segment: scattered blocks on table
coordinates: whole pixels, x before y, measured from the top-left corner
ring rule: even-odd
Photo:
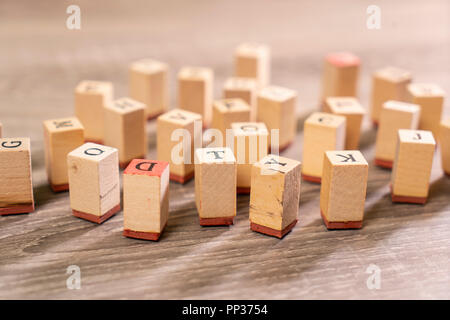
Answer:
[[[252,171],[249,218],[251,230],[272,236],[280,238],[284,237],[297,223],[300,194],[301,174],[301,163],[295,160],[270,154],[257,162],[253,165]]]
[[[302,162],[302,176],[304,180],[316,183],[320,183],[321,181],[323,166],[323,160],[325,151],[336,150],[342,150],[345,148],[346,130],[346,119],[345,117],[328,113],[315,112],[306,119],[304,125],[303,161]]]
[[[105,106],[105,112],[104,125],[105,129],[104,138],[104,144],[111,147],[118,149],[119,155],[119,164],[120,168],[125,168],[133,158],[145,158],[147,154],[146,119],[146,105],[131,98],[123,97],[112,102]]]
[[[129,74],[130,88],[129,86],[130,97],[133,99],[143,103],[146,105],[146,119],[153,119],[167,110],[169,102],[168,87],[168,65],[162,62],[150,59],[142,59],[132,63],[130,67]]]
[[[398,129],[407,129],[414,130],[418,129],[419,120],[421,111],[420,106],[413,104],[397,101],[389,100],[384,103],[380,115],[376,141],[375,159],[374,161],[377,166],[388,168],[392,168],[395,157],[397,142]]]
[[[237,194],[249,194],[251,185],[251,175],[252,165],[267,155],[268,147],[268,132],[264,123],[260,122],[241,122],[237,123],[232,123],[231,127],[234,140],[234,154],[237,164]]]
[[[200,114],[203,120],[203,127],[208,127],[211,121],[213,94],[213,72],[211,68],[191,67],[183,67],[178,74],[178,108]]]
[[[215,148],[200,148],[195,151],[195,194],[196,204],[199,216],[200,225],[205,226],[232,225],[236,212],[236,160],[231,149],[222,147]]]
[[[353,229],[362,227],[366,194],[368,174],[368,164],[361,152],[353,150],[347,151],[327,151],[324,156],[322,180],[320,195],[320,209],[322,218],[325,224],[328,229]]]
[[[250,107],[250,121],[256,121],[257,109],[257,100],[256,102],[257,94],[257,88],[258,88],[256,80],[252,78],[232,77],[226,80],[224,85],[223,92],[223,97],[226,99],[239,98],[245,101]]]
[[[211,127],[219,130],[222,134],[223,139],[221,145],[219,141],[220,146],[224,146],[226,141],[226,130],[231,128],[231,124],[234,122],[250,122],[250,107],[244,100],[237,98],[230,99],[216,100],[213,105],[213,112],[212,123]]]
[[[115,214],[120,210],[120,192],[118,151],[114,148],[92,143],[86,143],[67,154],[67,159],[69,180],[70,202],[72,210],[74,216],[93,222],[100,224]]]
[[[256,79],[257,83],[260,88],[267,86],[270,82],[270,49],[267,45],[254,43],[243,43],[236,48],[234,55],[234,76],[238,77],[251,78]]]
[[[410,72],[405,70],[393,67],[386,67],[375,72],[372,77],[371,113],[372,121],[376,124],[378,124],[383,104],[388,100],[407,101],[407,86],[412,80],[412,76]]]
[[[45,155],[46,172],[51,189],[55,192],[65,191],[69,189],[68,180],[67,156],[69,152],[84,144],[84,128],[80,122],[76,117],[72,117],[68,118],[63,118],[43,121],[44,133]]]
[[[336,115],[340,115],[346,117],[346,134],[345,149],[350,150],[355,150],[359,148],[360,135],[361,131],[361,127],[363,118],[366,113],[365,109],[361,105],[356,98],[352,97],[330,97],[325,100],[324,112],[325,111]]]
[[[124,220],[124,230],[123,235],[127,237],[140,239],[157,241],[164,229],[167,223],[169,215],[169,163],[164,161],[137,159],[133,159],[123,173]]]
[[[257,103],[258,112],[257,113],[257,121],[265,123],[270,134],[269,137],[269,145],[274,154],[277,149],[281,151],[288,147],[292,143],[296,133],[297,125],[296,110],[297,96],[297,92],[293,90],[276,86],[269,86],[260,90],[258,94]],[[275,137],[272,132],[272,130],[279,130],[278,135],[278,141],[274,138],[272,142],[271,137]]]
[[[201,146],[202,136],[202,118],[200,114],[195,113],[180,109],[173,109],[158,117],[157,124],[157,159],[170,163],[170,180],[183,184],[187,182],[194,177],[194,145]]]
[[[391,179],[391,193],[393,202],[400,202],[424,204],[427,200],[429,189],[429,184],[432,166],[436,143],[431,131],[411,130],[400,129],[398,132],[398,139],[396,153]]]
[[[113,86],[111,82],[97,81],[81,81],[75,89],[75,115],[82,124],[85,130],[85,141],[99,143],[103,143],[104,127],[104,106],[112,101],[113,97]]]
[[[30,142],[30,138],[0,138],[0,215],[5,215],[25,213],[29,213],[34,211],[34,202],[32,180],[31,159]]]
[[[450,117],[448,117],[441,122],[441,128],[439,138],[439,140],[441,148],[441,153],[442,167],[445,173],[449,176],[450,176]]]

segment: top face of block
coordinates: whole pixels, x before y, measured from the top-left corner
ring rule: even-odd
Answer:
[[[179,71],[178,75],[178,79],[185,80],[201,80],[203,81],[212,80],[213,76],[213,72],[212,69],[203,67],[184,67]]]
[[[277,86],[268,86],[262,89],[261,89],[258,95],[260,97],[281,102],[297,97],[297,91],[286,88]]]
[[[147,58],[148,59],[143,59],[136,61],[131,64],[131,70],[142,73],[147,74],[153,74],[165,71],[169,70],[168,69],[168,65],[165,63],[155,60]]]
[[[251,136],[268,135],[268,131],[266,125],[262,122],[236,122],[231,124],[231,128],[234,136]]]
[[[257,87],[257,82],[256,80],[252,78],[236,77],[230,77],[225,81],[224,88],[226,90],[243,90],[241,91],[248,90],[255,90]]]
[[[348,52],[338,52],[334,53],[331,53],[326,56],[326,61],[335,66],[340,67],[347,67],[356,66],[360,65],[360,61],[359,57],[358,57],[352,53]]]
[[[408,85],[408,90],[411,95],[415,97],[444,97],[445,94],[443,89],[439,86],[435,84],[425,83],[413,83]]]
[[[250,111],[250,107],[244,100],[237,98],[233,98],[231,99],[223,99],[214,101],[214,107],[220,111],[221,113],[234,112]]]
[[[263,174],[265,172],[270,173],[277,172],[282,174],[286,174],[294,169],[299,166],[301,166],[301,162],[289,158],[283,157],[276,155],[270,154],[253,164],[261,169]]]
[[[30,149],[30,139],[26,137],[18,137],[16,138],[0,138],[0,152],[5,152],[24,151],[29,151]]]
[[[196,149],[195,154],[196,163],[202,164],[203,163],[216,163],[233,164],[237,162],[231,149],[226,147],[216,147],[214,148],[202,148]]]
[[[420,111],[420,106],[416,104],[414,104],[398,101],[392,100],[388,100],[390,101],[386,101],[383,105],[383,108],[386,109],[403,112],[408,113],[415,113]]]
[[[419,130],[411,130],[402,129],[398,130],[398,136],[401,143],[410,143],[427,144],[434,145],[436,144],[435,140],[431,131]]]
[[[325,127],[337,128],[344,124],[346,122],[346,118],[342,116],[327,113],[319,112],[315,112],[309,116],[305,121],[305,124],[310,124]]]
[[[412,79],[412,75],[409,71],[394,67],[386,67],[384,68],[379,70],[374,73],[375,77],[383,79],[387,81],[394,82],[399,83],[397,82],[402,82],[411,80]]]
[[[256,43],[243,43],[238,46],[235,51],[235,54],[240,56],[255,57],[268,56],[270,53],[270,49],[267,45]]]
[[[156,176],[161,177],[165,169],[169,166],[169,162],[155,160],[139,159],[133,159],[124,171],[124,174],[140,175],[149,176]]]
[[[343,165],[361,165],[368,166],[368,164],[366,160],[360,151],[356,150],[346,150],[342,151],[328,151],[325,153],[327,158],[328,158],[331,163],[336,166]]]
[[[63,118],[47,120],[43,122],[44,126],[45,129],[50,132],[63,132],[77,130],[83,130],[84,128],[80,121],[75,117],[70,117],[68,118]]]
[[[84,80],[86,81],[81,81],[77,86],[75,90],[76,93],[91,94],[91,95],[106,94],[111,94],[113,87],[112,82]]]
[[[164,121],[183,126],[194,122],[195,121],[201,121],[202,118],[200,114],[195,113],[181,109],[173,109],[158,117],[158,121]]]
[[[326,102],[329,107],[332,111],[334,113],[356,114],[360,114],[362,115],[366,113],[365,109],[364,109],[356,98],[352,97],[330,97],[326,99]]]
[[[118,153],[118,149],[94,143],[86,143],[81,146],[71,151],[67,156],[74,157],[96,162],[99,162],[111,155],[111,154]]]
[[[112,102],[105,105],[105,108],[120,114],[127,114],[135,112],[139,110],[143,110],[147,109],[145,104],[130,98],[126,97],[122,97],[113,101]]]

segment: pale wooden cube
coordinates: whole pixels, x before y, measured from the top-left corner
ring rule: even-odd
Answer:
[[[34,201],[32,181],[30,138],[0,138],[0,215],[5,215],[25,213],[29,213],[34,211]]]
[[[103,143],[104,127],[104,106],[112,101],[113,97],[113,86],[111,82],[97,81],[86,80],[79,83],[75,89],[75,115],[82,124],[85,130],[85,140],[90,142]]]
[[[250,122],[250,107],[244,100],[237,98],[233,99],[226,99],[218,100],[214,101],[213,106],[212,128],[217,129],[222,133],[223,140],[221,146],[225,145],[226,134],[226,130],[231,128],[231,124],[234,122]]]
[[[3,132],[3,127],[1,121],[0,123],[0,138],[2,138]]]
[[[199,218],[200,225],[204,226],[221,225],[232,225],[236,212],[236,160],[231,149],[226,147],[218,147],[216,148],[200,148],[195,151],[195,197]]]
[[[320,207],[321,215],[325,224],[328,229],[353,229],[362,227],[367,186],[368,172],[368,163],[360,151],[351,150],[349,151],[327,151],[324,158],[322,180],[320,195]]]
[[[131,98],[145,104],[146,106],[146,119],[153,119],[167,110],[169,104],[168,75],[169,68],[167,64],[162,62],[151,59],[142,59],[132,63],[129,72],[129,93]]]
[[[120,191],[118,159],[118,150],[114,148],[93,143],[85,143],[68,154],[67,158],[69,182],[70,200],[73,215],[86,220],[100,224],[102,223],[120,211]]]
[[[123,174],[124,220],[124,230],[123,235],[127,237],[141,239],[156,241],[159,239],[167,223],[169,216],[169,163],[164,161],[138,159],[134,159],[125,170]]]
[[[405,129],[416,130],[418,127],[421,111],[420,106],[413,104],[397,101],[389,100],[383,104],[383,107],[380,116],[376,140],[375,161],[375,165],[386,168],[392,168],[396,150],[398,129]]]
[[[105,124],[104,144],[111,147],[118,149],[119,155],[119,164],[120,168],[125,168],[134,158],[145,158],[147,154],[146,118],[146,105],[128,97],[124,97],[116,100],[105,106]]]
[[[270,83],[270,63],[271,57],[270,49],[267,45],[254,43],[243,43],[236,48],[234,54],[234,77],[254,78],[260,88],[266,86]]]
[[[320,183],[321,181],[323,166],[323,160],[325,151],[336,150],[342,150],[345,148],[346,130],[346,118],[342,116],[319,112],[315,112],[305,120],[304,127],[303,158],[302,165],[302,176],[304,180],[316,183]]]
[[[232,77],[226,80],[224,85],[223,92],[223,97],[226,99],[239,98],[245,101],[250,107],[250,121],[256,121],[257,113],[257,88],[258,88],[256,80],[252,78]]]
[[[446,175],[450,176],[450,117],[448,117],[441,122],[441,129],[439,138],[440,138],[441,153],[442,167]]]
[[[195,113],[180,109],[173,109],[158,117],[157,124],[157,156],[158,160],[167,161],[170,165],[170,180],[183,184],[187,182],[194,177],[194,146],[197,145],[201,146],[202,136],[202,118],[200,114]]]
[[[400,129],[398,132],[397,146],[393,169],[391,177],[391,193],[393,202],[415,203],[424,204],[427,200],[432,166],[436,143],[431,131],[415,130],[410,130]]]
[[[301,163],[295,160],[270,154],[254,164],[252,168],[251,188],[249,217],[251,230],[279,238],[283,237],[297,224],[300,194],[301,174]]]
[[[68,180],[67,156],[69,152],[80,146],[84,143],[84,128],[80,122],[76,117],[70,117],[43,121],[44,133],[45,155],[46,172],[51,189],[55,192],[65,191],[69,189]]]

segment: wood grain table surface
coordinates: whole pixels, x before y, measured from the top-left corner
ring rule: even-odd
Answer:
[[[114,82],[116,98],[128,94],[128,63],[143,57],[152,57],[170,63],[171,108],[176,105],[176,73],[182,65],[210,66],[215,70],[215,97],[219,99],[224,79],[232,74],[232,54],[235,46],[244,41],[262,41],[272,47],[272,83],[298,90],[299,131],[293,144],[283,155],[301,160],[303,135],[301,123],[308,114],[317,109],[323,56],[330,51],[351,50],[363,59],[358,94],[363,105],[368,107],[372,72],[388,64],[412,70],[415,81],[434,82],[450,93],[450,3],[446,1],[100,1],[76,1],[81,8],[81,30],[67,30],[66,25],[66,9],[73,1],[7,1],[0,2],[0,122],[4,123],[4,136],[30,136],[32,143],[32,164],[36,211],[30,214],[0,217],[0,299],[53,299],[290,299],[450,299],[450,179],[442,174],[438,148],[433,169],[429,202],[425,205],[391,204],[389,192],[390,172],[373,166],[375,131],[365,121],[361,149],[370,164],[364,226],[359,230],[327,231],[319,216],[319,185],[302,182],[298,225],[282,240],[249,231],[248,210],[249,196],[239,196],[237,217],[232,227],[200,227],[195,206],[193,181],[184,186],[170,183],[170,215],[167,227],[159,243],[129,239],[122,236],[123,220],[122,212],[100,226],[71,216],[68,193],[53,194],[49,189],[45,171],[42,120],[73,115],[73,89],[81,79],[108,80]],[[366,9],[371,3],[381,7],[381,30],[366,29]],[[81,290],[68,290],[66,268],[75,264],[81,268]],[[381,270],[381,288],[376,290],[368,290],[366,270],[373,263]],[[148,124],[149,158],[155,158],[155,122]],[[448,98],[445,113],[450,114]]]

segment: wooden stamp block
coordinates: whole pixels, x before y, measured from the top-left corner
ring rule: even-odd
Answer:
[[[431,131],[436,138],[438,138],[440,129],[440,125],[443,108],[444,95],[445,95],[444,91],[438,86],[434,84],[413,83],[408,85],[407,89],[408,91],[408,100],[413,103],[421,106],[421,112],[419,124],[419,129],[424,130]]]
[[[164,229],[167,223],[169,215],[169,163],[164,161],[133,159],[123,174],[124,219],[124,236],[133,238],[157,241]]]
[[[84,128],[76,117],[69,117],[71,118],[66,118],[47,120],[43,122],[44,132],[45,154],[46,172],[51,189],[55,192],[64,191],[69,189],[68,180],[67,156],[69,152],[80,146],[84,143]]]
[[[342,116],[319,112],[315,112],[306,119],[304,125],[304,138],[303,151],[302,174],[303,179],[310,182],[320,183],[321,181],[323,166],[323,160],[325,151],[334,150],[343,150],[345,145],[346,129],[346,118]]]
[[[133,99],[143,103],[146,105],[146,119],[153,119],[167,110],[169,102],[168,87],[168,65],[162,62],[150,59],[142,59],[132,63],[130,67],[129,74],[130,88],[129,86],[130,97]]]
[[[398,132],[398,139],[395,159],[391,179],[391,193],[393,202],[400,202],[424,204],[427,200],[429,188],[429,183],[436,143],[432,133],[429,131],[400,129]]]
[[[361,228],[363,220],[368,174],[368,164],[361,152],[353,150],[351,151],[327,151],[324,158],[322,180],[320,196],[320,205],[321,215],[325,224],[328,229],[346,229]]]
[[[267,45],[252,43],[244,43],[237,47],[234,54],[234,76],[239,77],[256,79],[259,87],[264,87],[268,85],[270,81],[270,49]]]
[[[183,67],[178,74],[178,107],[181,109],[187,110],[201,115],[203,120],[203,127],[209,127],[211,120],[213,93],[213,72],[211,68],[189,67]]]
[[[441,129],[439,137],[439,141],[441,146],[441,152],[442,166],[445,173],[449,176],[450,176],[450,117],[448,117],[441,122]]]
[[[81,81],[75,89],[75,115],[83,125],[85,130],[85,140],[88,141],[103,144],[104,126],[104,106],[112,101],[113,97],[113,86],[111,82],[95,81]]]
[[[244,100],[237,98],[232,99],[216,100],[213,105],[213,109],[212,128],[218,129],[222,134],[224,139],[222,145],[223,146],[225,145],[226,133],[226,129],[231,129],[231,124],[234,122],[250,122],[250,107]]]
[[[297,223],[300,193],[301,175],[301,162],[276,155],[268,155],[253,165],[252,171],[249,218],[251,230],[280,238],[284,237]]]
[[[232,123],[231,128],[234,139],[234,153],[237,163],[237,194],[249,194],[251,185],[251,172],[253,164],[267,155],[268,147],[268,132],[264,123],[258,122],[241,122],[237,123]]]
[[[92,143],[86,143],[67,154],[67,159],[69,180],[70,202],[72,210],[74,216],[100,224],[120,211],[120,189],[118,159],[118,151],[114,148]]]
[[[383,104],[383,107],[380,115],[376,141],[375,164],[381,167],[388,168],[392,168],[395,157],[398,129],[409,129],[414,130],[418,129],[419,120],[421,111],[420,106],[403,102],[389,100]]]
[[[352,53],[346,52],[338,52],[334,53],[330,53],[325,57],[324,66],[322,77],[322,101],[329,97],[356,97],[357,93],[357,84],[360,65],[360,59]]]
[[[286,88],[274,86],[270,86],[262,89],[258,94],[257,104],[258,106],[258,111],[257,116],[258,122],[264,122],[270,132],[275,129],[279,130],[279,135],[278,148],[281,151],[288,147],[295,137],[296,131],[297,120],[295,116],[296,112],[297,92]],[[276,149],[277,141],[271,141],[270,136],[269,137],[269,144],[272,150]]]
[[[340,115],[346,117],[346,134],[345,149],[350,150],[355,150],[359,148],[359,144],[361,128],[363,118],[366,113],[365,109],[361,105],[356,98],[350,97],[330,97],[325,100],[325,106],[324,111],[337,115]]]
[[[111,147],[117,148],[119,153],[119,164],[120,168],[125,168],[133,158],[145,158],[147,154],[146,119],[146,105],[133,99],[124,97],[116,100],[105,106],[105,121],[104,125],[105,129],[104,140],[104,144]]]
[[[3,130],[2,132],[3,128],[2,130],[3,127],[1,121],[0,124],[0,138],[2,138]]]
[[[383,103],[389,100],[403,101],[407,101],[407,86],[412,80],[412,74],[408,71],[393,67],[386,67],[375,72],[372,77],[371,115],[372,121],[376,124],[378,124]]]
[[[157,124],[157,156],[158,160],[169,162],[170,166],[170,180],[184,184],[194,177],[194,149],[195,141],[199,141],[197,145],[201,145],[202,133],[202,118],[199,114],[179,109],[174,109],[158,117]]]
[[[223,97],[226,99],[239,98],[245,101],[250,107],[250,121],[256,121],[257,107],[257,103],[256,99],[257,95],[257,83],[255,79],[249,78],[231,77],[226,80],[224,85],[223,92]]]
[[[232,225],[236,213],[236,160],[231,149],[222,147],[215,148],[200,148],[195,151],[195,190],[196,204],[199,215],[200,226]]]
[[[30,138],[0,138],[0,215],[4,215],[26,213],[34,212],[34,202],[32,180],[31,159],[30,142]]]

